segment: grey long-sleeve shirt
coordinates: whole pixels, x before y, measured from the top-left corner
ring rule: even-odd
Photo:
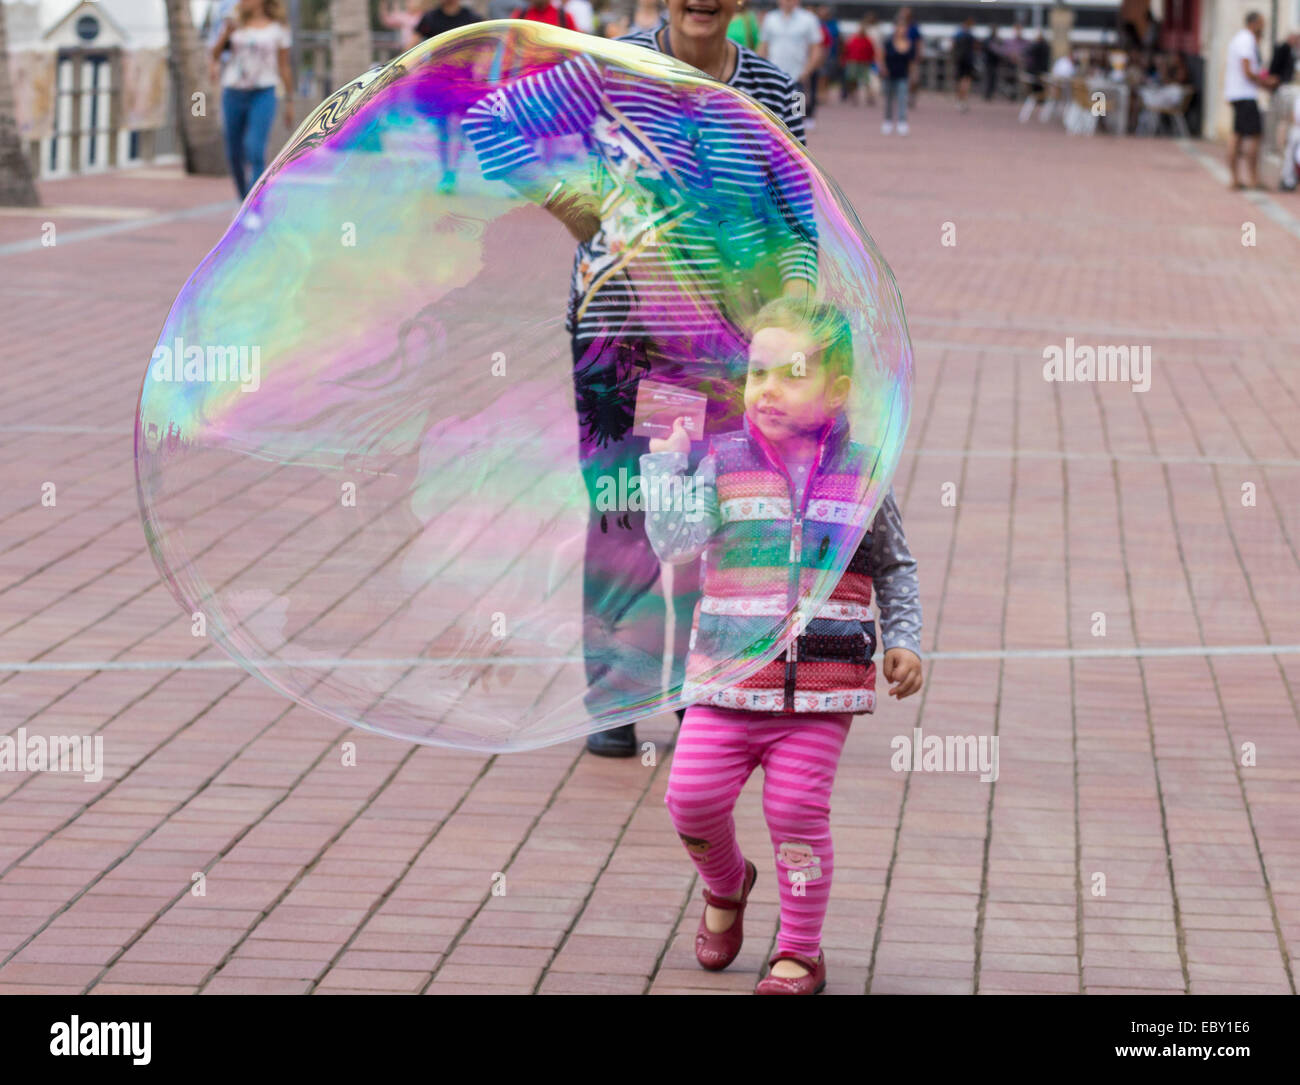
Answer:
[[[658,500],[647,505],[646,520],[648,538],[660,560],[671,565],[697,559],[721,525],[716,485],[715,457],[706,456],[693,476],[687,476],[688,456],[683,452],[644,453],[639,459],[645,493],[656,492]],[[879,609],[882,649],[902,647],[919,655],[922,622],[916,562],[908,548],[899,511],[891,485],[872,523],[869,570]]]

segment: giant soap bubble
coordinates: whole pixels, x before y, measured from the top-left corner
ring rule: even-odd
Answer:
[[[496,20],[445,33],[337,91],[300,127],[174,301],[145,375],[136,423],[137,484],[148,543],[170,589],[230,657],[287,696],[337,720],[415,742],[492,751],[534,748],[646,717],[732,686],[787,650],[847,567],[894,472],[908,422],[912,363],[901,303],[890,273],[845,198],[772,112],[745,95],[655,51],[530,23]],[[690,470],[717,435],[741,429],[748,340],[757,310],[802,283],[848,318],[853,340],[853,484],[835,508],[806,511],[824,527],[819,547],[806,546],[789,590],[749,615],[732,615],[727,650],[705,655],[682,690],[698,563],[676,564],[663,579],[646,540],[638,458],[663,414],[705,403]]]

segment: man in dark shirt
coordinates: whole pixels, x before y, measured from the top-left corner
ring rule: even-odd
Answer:
[[[1290,34],[1288,39],[1284,40],[1275,47],[1270,63],[1269,74],[1277,78],[1279,85],[1289,84],[1294,78],[1296,62],[1295,50],[1300,44],[1300,32]]]
[[[967,17],[953,38],[952,49],[955,65],[955,74],[957,86],[957,98],[960,111],[965,112],[969,110],[968,97],[975,71],[975,42],[973,31],[975,21],[973,17]]]
[[[1026,74],[1032,77],[1031,90],[1039,103],[1044,102],[1044,85],[1042,77],[1051,67],[1051,50],[1043,32],[1041,30],[1025,52],[1024,66]]]
[[[1028,73],[1034,75],[1041,75],[1049,70],[1051,62],[1050,47],[1041,31],[1027,49],[1025,57],[1025,68]]]
[[[445,0],[439,5],[424,12],[416,25],[416,31],[426,40],[458,27],[481,21],[480,17],[458,0]]]
[[[999,37],[998,27],[993,26],[983,43],[984,63],[984,100],[991,100],[996,93],[1000,66],[1003,61],[1003,45]]]
[[[444,103],[445,107],[434,119],[439,135],[439,157],[443,172],[437,188],[440,193],[448,194],[454,191],[456,182],[456,171],[463,143],[460,121],[462,112],[448,100]],[[441,4],[425,12],[416,24],[415,30],[423,39],[428,40],[453,29],[481,21],[480,17],[458,0],[444,0]]]

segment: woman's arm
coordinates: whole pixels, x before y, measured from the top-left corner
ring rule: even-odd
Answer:
[[[764,208],[768,221],[766,251],[776,253],[785,296],[812,296],[817,281],[818,241],[814,197],[807,167],[792,149],[778,145],[768,158]],[[802,115],[795,115],[792,102],[782,120],[803,144]]]
[[[525,167],[542,161],[530,146],[533,140],[588,131],[591,127],[604,94],[602,73],[593,58],[581,54],[572,60],[493,90],[466,112],[461,126],[476,150],[484,178],[505,180],[512,183],[515,175],[526,176]]]
[[[227,47],[232,33],[235,27],[233,20],[227,19],[211,52],[210,58],[213,64],[219,63],[220,57]]]
[[[220,61],[221,55],[226,49],[234,29],[234,21],[227,19],[210,54],[209,71],[209,81],[214,84],[218,84],[221,78]]]
[[[817,20],[815,34],[810,34],[810,46],[805,67],[802,73],[800,81],[805,82],[818,70],[825,55],[825,51],[822,39],[821,23]]]
[[[548,209],[579,241],[587,241],[599,228],[598,202],[593,195],[563,184],[546,168],[532,146],[533,140],[589,131],[605,95],[602,73],[594,60],[584,55],[492,91],[467,111],[461,127],[476,151],[484,178],[504,180],[527,199]]]
[[[279,71],[284,91],[283,115],[286,127],[292,132],[294,125],[294,86],[291,59],[291,53],[288,43],[289,39],[286,31],[286,44],[278,50],[278,61]]]

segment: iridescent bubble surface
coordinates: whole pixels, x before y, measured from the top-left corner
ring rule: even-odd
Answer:
[[[244,667],[286,695],[337,720],[416,742],[485,750],[534,749],[682,705],[682,613],[675,641],[665,642],[662,588],[620,572],[619,553],[643,547],[636,481],[617,474],[649,446],[632,432],[638,378],[708,397],[705,438],[740,427],[751,319],[800,276],[849,320],[853,342],[852,394],[845,412],[861,452],[858,497],[864,520],[803,574],[799,607],[819,606],[844,570],[895,470],[909,418],[912,362],[902,305],[889,270],[839,189],[773,115],[745,95],[649,49],[514,21],[475,24],[432,40],[338,91],[307,120],[257,184],[231,227],[178,293],[146,370],[136,423],[137,480],[144,527],[157,565],[186,612],[203,614],[207,636]],[[731,655],[692,676],[694,695],[738,682],[781,653],[800,620],[792,604]],[[575,388],[572,328],[588,331],[597,317],[609,331],[601,354],[583,339],[584,382]],[[595,212],[600,233],[580,245],[570,232],[582,207]],[[589,532],[600,535],[604,560],[583,562]],[[725,163],[738,154],[757,183],[747,187]],[[692,444],[692,468],[709,445]]]

